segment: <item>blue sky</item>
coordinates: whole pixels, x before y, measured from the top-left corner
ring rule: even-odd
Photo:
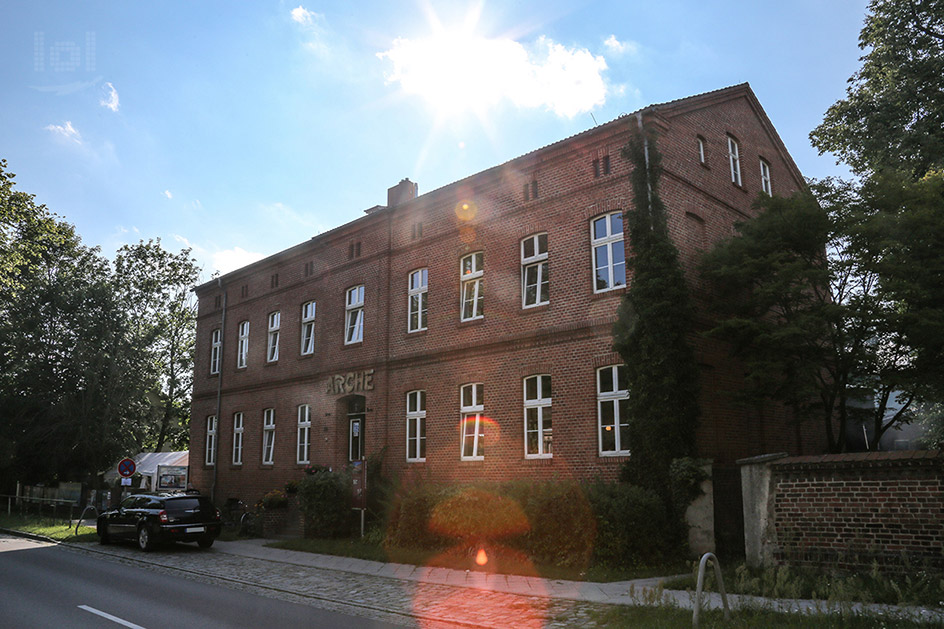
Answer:
[[[660,2],[551,0],[504,2],[316,2],[310,0],[243,2],[56,2],[0,0],[0,156],[17,176],[17,186],[75,225],[87,245],[99,245],[109,258],[120,245],[158,236],[169,249],[191,246],[208,277],[213,270],[228,271],[363,215],[363,209],[386,202],[386,189],[406,177],[418,183],[421,194],[644,106],[749,81],[803,174],[813,177],[848,173],[830,155],[818,156],[807,138],[829,105],[844,95],[847,78],[859,67],[858,39],[867,0],[794,0],[790,2],[664,0]]]

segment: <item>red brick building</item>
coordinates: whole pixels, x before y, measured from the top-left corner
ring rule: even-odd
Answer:
[[[219,502],[234,496],[249,502],[299,476],[310,463],[336,468],[385,448],[385,465],[402,476],[454,481],[598,476],[614,480],[628,453],[621,400],[630,394],[620,380],[620,357],[611,350],[611,329],[626,282],[623,245],[628,242],[621,214],[631,206],[630,164],[620,155],[640,117],[657,130],[664,169],[660,186],[671,233],[680,250],[696,300],[704,292],[692,269],[699,252],[733,233],[733,224],[752,215],[751,202],[763,191],[786,196],[804,185],[801,175],[747,83],[643,109],[418,197],[409,179],[388,190],[388,205],[370,208],[363,217],[198,287],[199,311],[191,429],[191,480]],[[691,331],[702,374],[700,455],[714,459],[719,530],[740,525],[724,516],[741,501],[735,459],[770,451],[819,452],[820,441],[773,410],[745,409],[732,402],[741,374],[723,346]]]

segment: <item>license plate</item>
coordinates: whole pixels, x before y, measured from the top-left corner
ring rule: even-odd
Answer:
[[[185,532],[188,533],[204,532],[205,531],[205,527],[201,526],[197,527],[189,527],[185,529]]]

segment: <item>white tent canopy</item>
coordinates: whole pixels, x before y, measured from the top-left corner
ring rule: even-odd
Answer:
[[[158,466],[189,466],[189,451],[178,451],[176,452],[143,452],[131,457],[136,462],[136,474],[149,478],[149,482],[142,479],[141,487],[145,487],[145,481],[148,488],[155,488],[157,479]],[[105,481],[110,484],[115,482],[119,476],[117,469],[118,461],[112,468],[105,472],[104,477]]]

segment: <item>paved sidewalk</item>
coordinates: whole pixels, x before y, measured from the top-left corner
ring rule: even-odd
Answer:
[[[421,583],[453,586],[527,596],[611,604],[641,604],[646,595],[653,596],[664,577],[605,583],[565,581],[514,575],[509,575],[381,562],[345,557],[324,555],[265,547],[272,540],[254,539],[245,541],[216,542],[214,548],[224,553],[294,565],[390,578]]]

